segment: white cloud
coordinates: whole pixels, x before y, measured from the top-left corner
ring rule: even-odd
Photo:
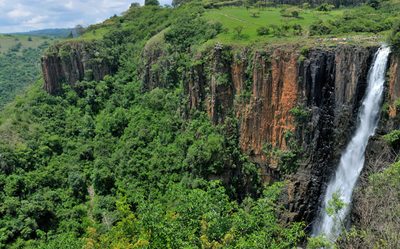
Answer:
[[[72,1],[70,1],[64,5],[66,8],[72,10],[74,7],[74,5]]]
[[[85,24],[85,25],[98,23],[116,14],[118,15],[128,9],[131,3],[138,2],[143,5],[145,0],[68,0],[64,1],[58,0],[14,0],[12,1],[0,0],[0,33],[20,32],[38,29],[51,28],[71,28],[78,24]],[[159,0],[161,5],[165,5],[166,1],[170,4],[172,0],[164,0]]]
[[[27,21],[23,22],[22,21],[22,25],[26,26],[30,26],[34,27],[35,24],[42,23],[49,18],[47,17],[49,16],[37,16]]]
[[[18,4],[14,10],[10,11],[7,15],[12,18],[18,18],[27,17],[33,15],[32,12],[28,11],[24,5]]]
[[[117,1],[107,0],[103,0],[102,7],[105,8],[116,8],[125,7],[127,10],[126,6],[127,8],[126,4],[126,1]],[[129,8],[129,5],[128,6]]]

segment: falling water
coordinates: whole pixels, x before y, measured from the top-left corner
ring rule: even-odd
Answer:
[[[386,67],[390,48],[384,45],[375,54],[373,63],[368,74],[366,95],[359,112],[360,123],[348,146],[343,152],[341,157],[339,166],[334,177],[328,185],[324,201],[323,209],[328,206],[328,202],[332,197],[333,194],[339,191],[341,200],[345,203],[350,203],[354,187],[364,164],[365,156],[365,150],[369,137],[374,134],[380,116],[382,97],[386,73]],[[314,224],[313,231],[314,235],[324,234],[329,237],[335,239],[339,234],[338,229],[334,229],[337,225],[326,212],[321,212],[321,216],[318,222]],[[345,207],[338,216],[343,221],[349,208]]]

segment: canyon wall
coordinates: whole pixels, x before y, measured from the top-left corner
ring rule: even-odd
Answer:
[[[300,55],[301,46],[284,46],[268,47],[254,51],[248,48],[234,49],[217,45],[207,53],[194,55],[200,63],[193,63],[191,67],[182,72],[182,79],[185,91],[188,95],[187,109],[206,109],[214,125],[223,124],[226,117],[233,115],[238,119],[237,133],[240,137],[240,144],[242,151],[249,155],[250,160],[260,165],[264,182],[273,182],[277,180],[286,180],[286,188],[281,197],[281,202],[293,213],[285,217],[289,220],[312,222],[320,205],[326,186],[337,166],[341,151],[349,140],[357,122],[358,109],[365,92],[368,71],[377,47],[346,46],[310,48],[307,54]],[[152,70],[151,65],[158,62],[158,67],[168,68],[166,54],[158,50],[156,55],[144,56],[143,67],[140,77],[149,90],[168,83],[157,70]],[[291,152],[295,142],[304,153],[295,173],[283,174],[278,154],[270,151]],[[307,117],[302,119],[294,115],[293,108],[305,111]],[[288,139],[288,134],[292,134],[294,139]]]
[[[97,81],[102,80],[104,76],[112,73],[111,68],[111,62],[106,59],[107,56],[97,44],[81,42],[70,42],[72,43],[59,44],[52,46],[41,59],[44,82],[43,89],[49,93],[53,94],[60,90],[62,82],[65,81],[72,87],[76,84],[76,82],[84,79],[89,81],[93,80]]]
[[[138,78],[149,91],[157,87],[168,87],[181,81],[188,97],[186,107],[186,116],[190,117],[192,109],[205,109],[214,125],[224,124],[227,117],[234,117],[238,121],[234,131],[240,138],[240,146],[243,152],[249,155],[249,159],[260,166],[263,180],[266,184],[278,180],[284,180],[287,184],[279,199],[292,212],[283,218],[289,221],[297,221],[304,220],[309,223],[313,221],[323,197],[324,190],[337,166],[341,151],[349,140],[357,122],[358,109],[365,92],[367,75],[376,47],[349,46],[343,45],[335,47],[314,47],[300,54],[301,45],[273,46],[255,50],[246,47],[240,48],[225,47],[221,44],[202,52],[188,51],[187,67],[176,70],[178,59],[164,50],[162,42],[156,42],[145,46],[138,63]],[[55,93],[61,86],[61,81],[66,80],[69,85],[74,86],[77,81],[84,79],[100,80],[106,75],[112,73],[112,65],[106,60],[104,55],[92,47],[79,44],[67,47],[55,46],[41,59],[44,77],[44,89],[50,93]],[[296,160],[296,170],[284,172],[280,155],[293,151],[295,147],[303,153]],[[398,78],[398,61],[392,56],[391,67],[391,82],[389,89],[392,103],[397,98]],[[297,116],[293,110],[300,110],[304,117]],[[221,177],[229,177],[228,173]]]

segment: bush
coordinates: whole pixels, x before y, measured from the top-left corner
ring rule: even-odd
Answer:
[[[259,27],[257,30],[257,34],[260,36],[267,35],[271,32],[270,31],[268,27],[261,26],[263,27]]]
[[[297,108],[299,107],[295,107],[293,108],[289,111],[294,117],[300,121],[305,121],[309,118],[310,114],[308,111],[301,109]]]
[[[390,146],[394,147],[398,147],[398,145],[400,137],[400,130],[393,130],[390,134],[384,135],[383,138]]]
[[[396,21],[393,25],[392,31],[389,37],[388,36],[388,41],[391,45],[393,47],[397,49],[400,48],[400,21]]]
[[[306,57],[308,56],[309,51],[309,47],[307,46],[303,46],[300,50],[300,54]]]

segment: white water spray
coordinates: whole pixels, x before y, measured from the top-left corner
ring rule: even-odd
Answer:
[[[328,206],[328,202],[332,197],[332,195],[338,191],[340,192],[340,199],[345,203],[350,203],[354,187],[364,164],[365,156],[365,149],[367,145],[369,137],[373,135],[377,126],[381,111],[382,98],[386,73],[386,69],[390,48],[384,45],[376,53],[372,64],[368,74],[366,95],[360,108],[359,115],[360,121],[359,126],[346,149],[342,153],[339,166],[334,177],[328,185],[322,209]],[[313,230],[314,235],[324,234],[329,237],[335,240],[339,234],[339,229],[333,229],[338,226],[323,209],[319,221],[314,225]],[[348,211],[348,207],[344,207],[339,215],[339,219],[343,221]]]

